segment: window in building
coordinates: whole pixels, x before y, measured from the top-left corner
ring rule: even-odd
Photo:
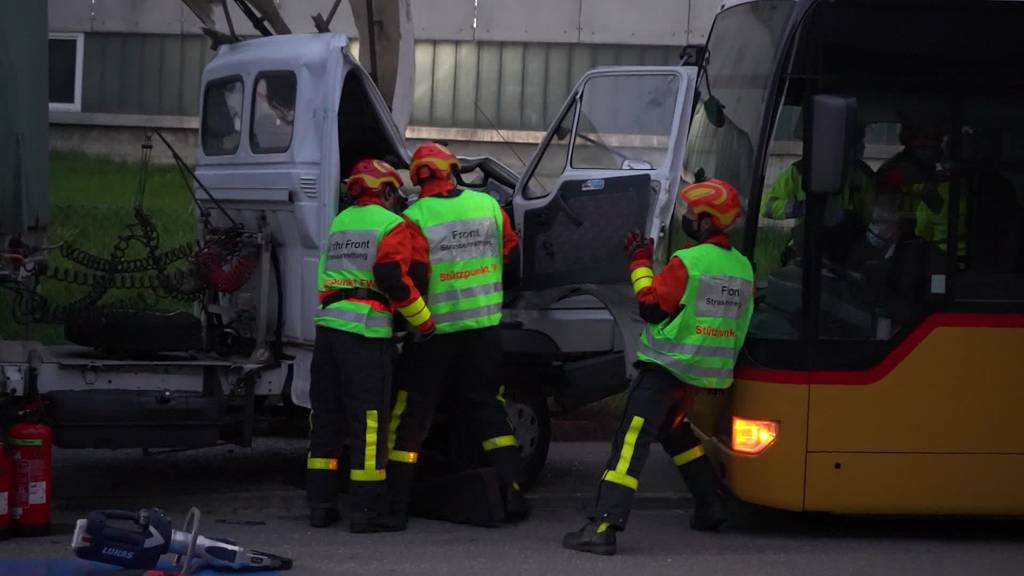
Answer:
[[[250,145],[253,152],[261,154],[286,152],[289,148],[292,138],[295,115],[297,84],[295,73],[289,71],[264,73],[258,76],[253,93],[252,122],[250,137]]]
[[[49,106],[51,110],[74,111],[81,111],[81,105],[83,57],[83,33],[54,33],[49,35],[48,49],[49,55]]]
[[[207,84],[204,95],[202,117],[202,145],[204,153],[209,156],[228,155],[237,152],[240,140],[243,102],[243,83],[240,77],[232,77],[212,81]]]

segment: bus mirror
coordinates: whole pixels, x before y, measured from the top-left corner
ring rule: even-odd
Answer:
[[[803,159],[806,167],[803,177],[804,190],[812,194],[838,194],[842,189],[846,169],[851,163],[857,144],[856,140],[857,104],[854,98],[831,95],[815,95],[805,107],[805,115],[803,149]]]

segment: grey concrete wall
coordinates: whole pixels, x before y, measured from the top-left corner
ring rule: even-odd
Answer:
[[[52,124],[50,128],[50,150],[76,152],[100,158],[107,158],[122,161],[136,161],[140,159],[141,147],[144,139],[145,129],[137,127],[117,126],[92,126]],[[161,131],[187,162],[193,163],[196,157],[198,142],[198,129],[162,128]],[[154,137],[152,161],[158,164],[173,164],[172,156],[164,145]]]

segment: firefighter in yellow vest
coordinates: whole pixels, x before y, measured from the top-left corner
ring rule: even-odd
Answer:
[[[315,316],[316,334],[311,373],[310,449],[307,461],[307,490],[311,506],[310,525],[321,528],[338,521],[337,498],[338,469],[343,437],[348,436],[351,445],[350,492],[352,532],[378,532],[398,529],[387,511],[386,470],[393,348],[393,314],[398,311],[418,334],[426,338],[435,330],[430,311],[408,274],[411,255],[410,227],[396,212],[401,204],[399,175],[390,165],[376,159],[357,162],[347,183],[347,192],[355,202],[334,218],[325,249],[320,256],[318,274],[320,308]]]
[[[414,240],[411,276],[425,294],[436,324],[436,335],[428,341],[406,343],[397,371],[397,394],[392,413],[393,444],[388,467],[388,480],[393,512],[399,518],[407,517],[415,467],[441,393],[452,386],[465,410],[460,417],[469,419],[497,472],[504,502],[506,522],[524,519],[529,510],[521,488],[522,467],[517,443],[504,408],[504,399],[497,372],[501,357],[499,328],[503,299],[502,273],[505,259],[512,253],[518,241],[507,215],[493,198],[485,193],[456,187],[452,176],[459,167],[458,158],[441,144],[426,143],[413,153],[409,178],[422,189],[419,198],[402,214],[411,224]]]
[[[616,533],[625,529],[632,502],[652,441],[658,440],[680,470],[696,501],[691,527],[701,530],[715,530],[725,521],[724,510],[717,491],[717,478],[702,446],[685,419],[697,392],[703,389],[722,390],[732,385],[735,361],[745,338],[752,313],[753,273],[750,261],[731,246],[725,232],[739,220],[743,211],[737,191],[724,181],[713,179],[687,186],[679,193],[686,211],[682,219],[684,231],[698,244],[675,252],[663,270],[656,276],[651,267],[653,240],[642,240],[638,232],[627,238],[626,248],[631,258],[630,275],[642,318],[646,323],[637,351],[637,374],[629,388],[626,409],[612,448],[612,453],[601,479],[595,505],[584,527],[563,537],[564,548],[605,555],[616,553]]]

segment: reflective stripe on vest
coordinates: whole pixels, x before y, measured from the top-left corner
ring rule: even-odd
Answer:
[[[333,219],[327,244],[320,258],[318,270],[318,287],[321,292],[341,289],[362,288],[378,292],[373,274],[373,268],[381,241],[388,233],[403,221],[401,217],[380,206],[372,204],[347,208]],[[353,300],[340,300],[317,312],[314,319],[317,325],[358,334],[369,338],[389,338],[392,334],[392,316],[390,310],[381,310],[379,306],[365,301]]]
[[[753,273],[749,261],[734,249],[725,250],[712,244],[702,244],[674,253],[687,267],[688,280],[678,313],[657,325],[647,327],[642,334],[637,354],[638,359],[661,365],[681,380],[693,385],[706,388],[727,388],[732,384],[735,361],[746,335],[752,313]]]
[[[437,332],[442,334],[495,326],[500,323],[503,298],[502,279],[503,260],[502,239],[503,218],[498,204],[489,195],[471,190],[463,190],[457,196],[420,198],[403,214],[421,229],[428,242],[431,272],[426,299],[432,313]]]

